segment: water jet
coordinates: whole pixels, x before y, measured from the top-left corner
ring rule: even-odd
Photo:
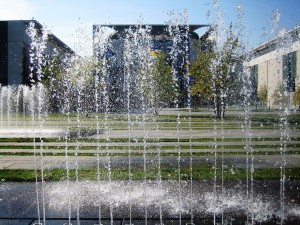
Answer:
[[[33,219],[32,224],[161,224],[273,224],[277,222],[284,224],[296,224],[300,221],[299,194],[299,134],[298,130],[299,112],[293,112],[282,104],[280,111],[254,112],[252,103],[253,89],[250,71],[245,62],[225,70],[228,76],[235,72],[242,77],[240,91],[234,95],[243,99],[232,99],[232,105],[226,105],[228,90],[219,72],[223,55],[222,42],[219,28],[214,26],[216,40],[209,46],[193,46],[195,25],[188,25],[185,13],[179,18],[173,18],[169,24],[152,26],[142,23],[122,26],[110,25],[94,26],[94,57],[86,59],[76,56],[63,58],[64,67],[62,77],[51,74],[50,84],[45,83],[43,71],[47,66],[44,34],[42,39],[37,37],[33,27],[28,30],[32,41],[32,61],[38,69],[36,84],[31,86],[1,86],[0,99],[1,125],[0,138],[3,145],[1,161],[10,174],[29,172],[27,179],[34,182],[21,183],[1,180],[1,191],[0,218],[16,218]],[[216,72],[211,83],[212,97],[207,103],[212,104],[212,108],[198,111],[193,109],[192,96],[193,74],[188,74],[189,63],[197,58],[197,50],[214,48],[218,57],[213,59],[209,69]],[[103,27],[115,29],[113,34],[106,34]],[[161,81],[161,75],[167,76]],[[232,108],[225,112],[226,107]],[[16,177],[21,180],[26,178]]]

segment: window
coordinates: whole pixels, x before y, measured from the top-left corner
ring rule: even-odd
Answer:
[[[257,64],[253,66],[252,65],[250,72],[251,82],[252,90],[254,95],[257,95],[257,91],[258,79],[258,66]]]
[[[295,87],[296,69],[296,52],[292,52],[288,54],[283,56],[283,79],[286,85],[286,90],[289,92],[293,92],[295,91]]]

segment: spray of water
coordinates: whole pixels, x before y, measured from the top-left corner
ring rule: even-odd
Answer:
[[[187,13],[179,14],[170,12],[171,19],[168,24],[168,31],[173,43],[170,55],[174,85],[173,90],[177,94],[174,104],[176,111],[182,107],[188,107],[189,161],[189,183],[184,183],[182,176],[183,162],[181,140],[183,129],[182,115],[178,113],[176,119],[177,180],[171,186],[173,194],[169,196],[168,190],[164,189],[161,173],[162,156],[161,151],[160,129],[155,115],[150,115],[152,104],[155,100],[155,88],[148,85],[153,83],[153,78],[151,74],[151,59],[149,53],[152,47],[151,38],[151,27],[140,23],[125,31],[123,40],[115,39],[100,29],[96,31],[94,42],[96,53],[92,59],[73,57],[70,61],[63,80],[62,96],[64,100],[60,100],[59,108],[67,116],[65,138],[66,191],[68,193],[58,200],[67,202],[68,218],[70,224],[74,203],[76,212],[77,224],[80,224],[81,208],[87,200],[98,207],[99,224],[101,224],[103,215],[103,205],[109,205],[109,216],[112,225],[114,221],[115,208],[122,204],[129,208],[129,219],[131,225],[133,218],[133,207],[137,205],[142,208],[146,225],[151,213],[150,209],[153,205],[157,209],[161,224],[163,224],[163,212],[168,208],[170,214],[178,217],[181,225],[183,216],[188,215],[193,225],[195,213],[213,214],[215,225],[220,214],[222,223],[226,222],[225,214],[228,208],[240,208],[247,213],[247,222],[253,224],[260,216],[259,211],[264,206],[263,197],[257,198],[254,194],[254,161],[252,137],[251,104],[252,86],[249,68],[243,65],[243,107],[244,113],[243,129],[245,140],[247,182],[245,192],[237,195],[227,193],[224,175],[224,162],[225,122],[224,118],[228,88],[222,80],[223,76],[228,76],[232,69],[229,64],[228,74],[214,74],[214,107],[216,114],[219,106],[221,110],[221,120],[214,119],[213,139],[214,167],[213,191],[207,191],[199,194],[194,188],[193,167],[191,103],[190,89],[186,97],[182,97],[179,93],[185,86],[184,82],[190,83],[189,78],[184,77],[189,62],[188,47],[188,23]],[[0,105],[1,109],[1,127],[11,126],[10,122],[4,125],[3,117],[12,118],[12,113],[16,113],[15,122],[17,127],[20,119],[18,115],[21,104],[20,98],[22,94],[23,102],[22,110],[24,114],[30,112],[34,139],[35,172],[36,176],[36,196],[38,221],[46,223],[44,168],[44,145],[42,136],[44,123],[47,114],[46,103],[46,92],[41,84],[44,52],[47,39],[47,31],[43,32],[42,38],[36,34],[36,30],[31,23],[28,33],[32,40],[31,61],[36,67],[31,68],[31,79],[32,85],[31,89],[23,87],[16,88],[6,87],[1,87]],[[119,186],[113,180],[112,171],[113,159],[110,148],[111,142],[111,127],[110,123],[113,110],[122,108],[126,115],[128,146],[128,182],[121,183],[129,189],[133,187],[134,191],[113,193]],[[96,135],[97,183],[89,189],[94,189],[90,201],[76,193],[82,190],[79,174],[79,152],[81,148],[84,116],[88,116],[91,111],[94,116]],[[280,124],[280,152],[281,156],[280,205],[279,214],[283,225],[287,212],[286,207],[286,152],[289,139],[289,126],[287,118],[290,106],[283,101],[289,94],[284,91],[280,96],[281,101],[279,118]],[[113,93],[116,89],[111,89],[111,85],[115,78],[112,70],[116,60],[111,52],[112,41],[123,42],[124,48],[122,55],[124,67],[123,73],[124,77],[122,89],[124,96],[123,102],[115,99]],[[224,41],[222,38],[229,36],[224,34],[223,23],[218,1],[214,1],[214,10],[216,14],[214,21],[214,46],[216,53],[222,55]],[[142,133],[142,143],[139,150],[142,155],[142,161],[143,179],[141,183],[134,182],[132,177],[133,163],[132,147],[140,141],[135,136],[134,131]],[[149,141],[151,125],[149,121],[155,124],[156,138],[157,181],[153,182],[148,179],[148,168],[154,165],[150,159],[149,151],[150,147]],[[76,116],[75,125],[75,173],[76,177],[75,184],[76,190],[72,192],[70,176],[71,161],[69,155],[72,127],[71,115],[74,111]],[[277,33],[280,37],[278,48],[289,53],[289,39],[283,30],[279,29]],[[105,156],[105,168],[107,172],[107,181],[103,181],[101,170],[101,156]],[[211,66],[212,71],[216,71],[222,57],[217,57]],[[90,107],[90,102],[84,100],[92,93],[95,108]],[[88,80],[95,89],[91,92],[85,91]],[[274,14],[274,31],[277,27],[279,13]],[[205,196],[204,211],[198,200]],[[218,186],[218,170],[221,171],[221,187]],[[247,204],[241,207],[242,200],[246,194]],[[100,137],[104,136],[105,144],[101,146]],[[282,50],[278,50],[278,61],[282,55]],[[15,92],[18,99],[10,101]],[[219,155],[221,149],[221,165],[218,165]],[[100,131],[100,126],[104,126],[104,135]],[[49,85],[55,87],[55,78]],[[218,103],[217,95],[221,96],[221,103]],[[52,100],[58,96],[53,91]],[[40,133],[41,137],[35,136],[36,131]],[[219,146],[217,137],[221,137],[221,141]],[[38,174],[41,170],[41,184]],[[187,184],[191,185],[186,193]],[[244,30],[240,21],[240,29]],[[264,212],[265,217],[271,216]],[[100,112],[104,113],[102,120]],[[215,81],[221,79],[220,84]],[[270,214],[277,214],[276,210]],[[242,15],[241,5],[239,10]],[[102,65],[98,65],[100,59]],[[121,106],[114,103],[119,102]]]
[[[188,36],[189,30],[187,25],[188,21],[188,16],[187,11],[179,12],[172,11],[169,13],[170,19],[168,23],[168,27],[169,35],[174,38],[172,39],[173,44],[172,49],[170,53],[171,61],[171,73],[173,78],[173,82],[174,86],[173,89],[176,94],[174,102],[175,109],[179,109],[180,107],[184,107],[185,101],[184,97],[180,97],[179,94],[183,89],[185,85],[185,80],[184,73],[186,72],[189,55],[188,52]],[[181,193],[182,185],[181,176],[182,178],[181,169],[181,148],[180,144],[181,132],[181,116],[179,112],[177,115],[177,130],[176,134],[177,138],[177,142],[176,146],[178,158],[177,164],[178,178],[178,194],[179,224],[183,223],[182,222],[182,214],[181,210],[182,206],[182,197]]]
[[[273,103],[279,103],[279,118],[280,140],[280,149],[279,149],[281,157],[280,166],[280,214],[281,224],[284,224],[286,217],[286,193],[286,155],[287,145],[290,140],[290,132],[288,120],[288,116],[290,113],[291,104],[290,106],[290,94],[288,84],[289,84],[288,79],[284,76],[285,68],[283,68],[282,73],[277,69],[276,79],[279,81],[278,88],[275,92],[274,97],[277,95],[277,100]],[[292,38],[280,25],[280,14],[279,10],[275,10],[271,19],[272,29],[270,33],[277,37],[276,44],[276,60],[279,64],[284,63],[283,60],[287,54],[291,52]]]
[[[35,27],[34,23],[30,23],[28,28],[27,33],[31,40],[30,59],[31,65],[30,72],[31,70],[30,76],[31,82],[33,86],[36,82],[36,85],[31,87],[36,90],[37,96],[36,103],[35,107],[37,108],[37,118],[40,131],[42,130],[43,124],[43,109],[44,95],[43,86],[41,82],[43,78],[43,74],[42,67],[45,66],[46,61],[45,58],[47,47],[46,45],[48,37],[48,33],[47,28],[43,28],[40,35]],[[39,138],[40,144],[40,148],[39,155],[41,176],[42,202],[42,209],[43,219],[44,225],[46,222],[45,202],[44,195],[45,197],[44,178],[44,173],[43,150],[43,141],[42,136]],[[37,202],[39,202],[39,198],[37,171],[37,153],[35,141],[35,136],[34,139],[34,148],[35,162],[36,184]],[[32,108],[32,120],[33,134],[35,131],[35,115],[34,108]],[[40,215],[39,203],[37,203],[39,223],[40,222],[39,213]]]

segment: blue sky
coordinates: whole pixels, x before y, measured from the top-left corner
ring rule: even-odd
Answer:
[[[0,20],[30,19],[34,18],[42,24],[47,26],[54,34],[67,44],[73,47],[79,42],[91,36],[93,24],[124,24],[135,23],[142,20],[145,24],[160,24],[170,20],[169,11],[180,12],[187,10],[189,17],[188,23],[193,24],[211,24],[215,10],[213,10],[213,0],[0,0]],[[267,40],[272,29],[271,20],[274,11],[278,9],[281,15],[279,25],[288,30],[300,24],[300,0],[219,0],[219,5],[222,13],[222,17],[226,24],[238,22],[238,15],[236,9],[238,5],[242,5],[244,12],[242,19],[244,27],[244,34],[248,39],[249,44],[254,47]],[[199,34],[204,33],[200,29]]]

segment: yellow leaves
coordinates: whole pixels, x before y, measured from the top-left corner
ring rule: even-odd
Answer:
[[[267,94],[267,89],[266,85],[263,85],[259,87],[258,90],[258,97],[262,103],[266,103],[267,101],[267,96],[268,92]]]
[[[300,101],[300,86],[299,84],[296,88],[296,89],[293,96],[293,102],[296,107],[299,107]]]

